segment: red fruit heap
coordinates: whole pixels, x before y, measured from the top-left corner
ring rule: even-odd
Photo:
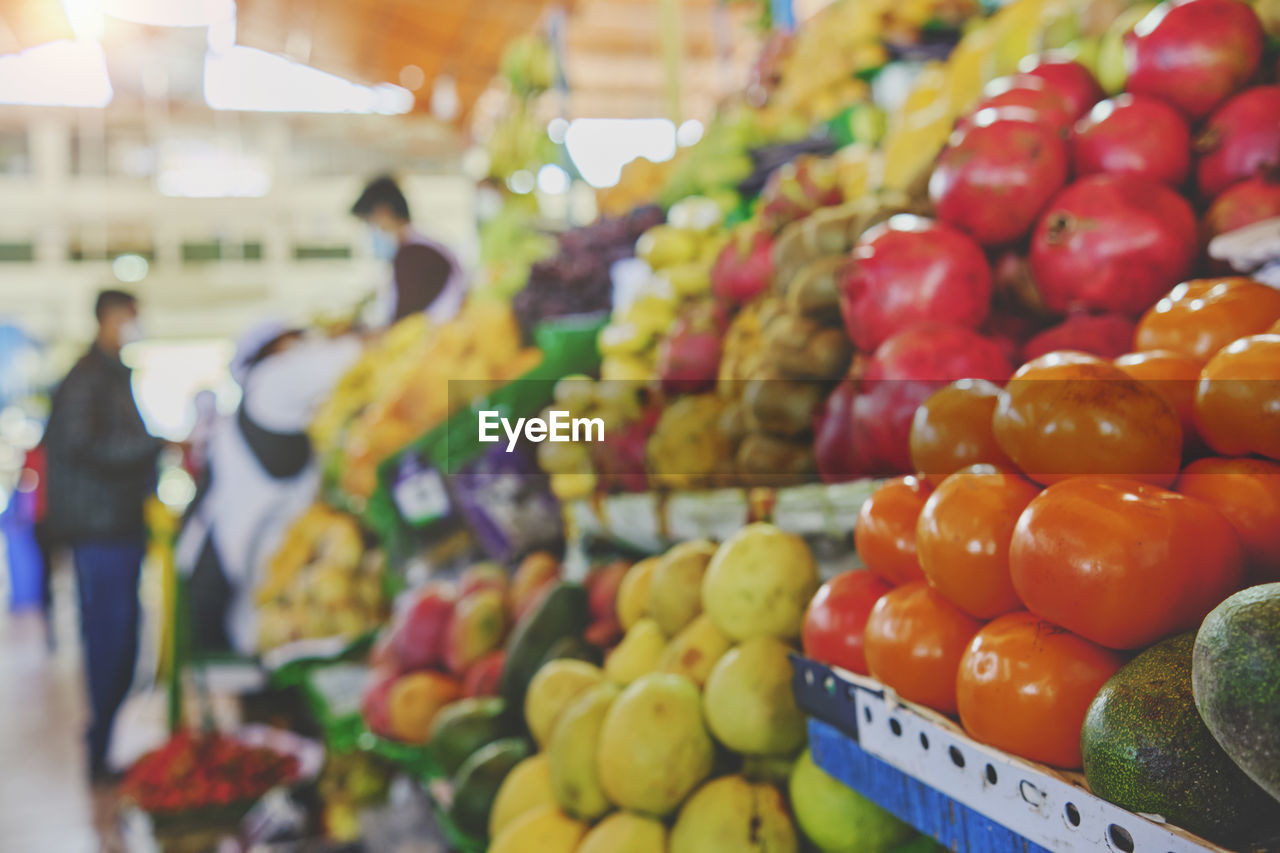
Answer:
[[[143,755],[126,773],[120,788],[123,797],[134,802],[143,810],[152,813],[173,813],[250,802],[259,798],[273,787],[294,780],[299,772],[296,757],[265,748],[250,747],[228,736],[217,733],[202,735],[184,731],[175,735],[163,747]]]

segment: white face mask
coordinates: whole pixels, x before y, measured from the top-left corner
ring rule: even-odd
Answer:
[[[132,319],[122,324],[119,331],[120,343],[122,347],[140,341],[143,337],[143,333],[141,325],[137,319]]]

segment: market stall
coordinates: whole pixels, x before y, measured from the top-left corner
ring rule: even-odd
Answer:
[[[411,316],[381,335],[339,385],[311,429],[327,473],[320,503],[297,521],[258,589],[261,661],[275,685],[303,696],[303,726],[328,752],[322,772],[308,757],[180,739],[165,749],[225,750],[252,783],[215,782],[209,804],[237,808],[269,787],[314,776],[329,836],[350,841],[369,831],[357,815],[397,784],[411,787],[449,848],[467,851],[882,851],[969,850],[1172,851],[1274,849],[1280,825],[1280,293],[1251,275],[1278,255],[1280,116],[1275,17],[1238,0],[1126,5],[1017,0],[994,11],[965,3],[837,3],[766,43],[750,84],[668,166],[634,165],[599,200],[607,214],[590,224],[535,234],[536,214],[501,220],[484,275],[487,287],[447,324]],[[523,423],[555,414],[602,425],[600,439],[484,438],[485,412]],[[144,810],[197,811],[188,800],[155,801],[167,753],[140,762],[129,788]],[[506,182],[508,212],[521,209],[513,174],[564,160],[540,139],[485,179]]]

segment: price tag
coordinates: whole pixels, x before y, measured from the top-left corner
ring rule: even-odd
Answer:
[[[672,495],[667,502],[667,528],[673,540],[678,541],[707,538],[722,542],[746,524],[749,518],[749,509],[746,493],[739,489],[720,490]]]
[[[449,515],[451,503],[443,478],[437,470],[427,466],[413,453],[408,453],[400,464],[392,494],[396,507],[405,521],[414,526],[423,526]]]

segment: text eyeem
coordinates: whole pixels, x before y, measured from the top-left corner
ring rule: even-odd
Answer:
[[[544,441],[559,442],[599,442],[604,440],[604,423],[602,418],[573,418],[568,411],[554,410],[547,412],[548,417],[519,418],[514,422],[502,416],[500,412],[491,410],[478,411],[479,418],[479,442],[495,443],[501,441],[504,433],[507,439],[506,451],[511,452],[522,435],[529,441],[539,443]]]

